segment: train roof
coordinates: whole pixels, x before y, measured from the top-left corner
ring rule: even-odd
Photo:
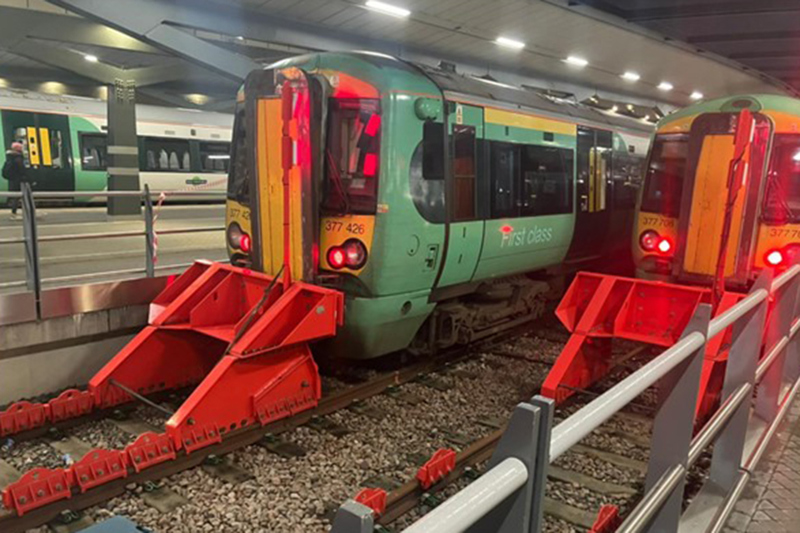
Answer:
[[[563,99],[553,98],[530,89],[522,88],[487,79],[478,78],[473,76],[450,72],[424,65],[416,65],[439,86],[442,90],[518,106],[551,115],[568,116],[578,122],[588,122],[608,126],[614,128],[631,130],[643,133],[652,133],[655,126],[637,119],[621,116],[614,116],[585,105]]]
[[[351,52],[324,52],[287,58],[265,68],[269,69],[280,68],[291,64],[313,69],[319,67],[324,63],[332,64],[344,60],[359,60],[362,64],[354,67],[354,71],[378,77],[389,75],[380,73],[386,68],[417,79],[426,78],[442,91],[495,102],[501,105],[517,107],[555,117],[568,117],[576,121],[648,135],[654,131],[654,125],[638,119],[622,116],[615,116],[576,102],[552,98],[530,89],[522,88],[472,76],[444,70],[420,63],[408,61],[389,55],[371,52],[349,51]],[[372,65],[376,70],[362,70],[360,65]]]
[[[669,132],[688,131],[695,116],[706,113],[725,112],[737,113],[746,108],[753,112],[758,112],[768,115],[777,123],[778,131],[788,129],[797,132],[800,125],[800,99],[793,98],[788,96],[769,94],[740,94],[701,102],[678,110],[661,119],[656,127],[659,132]]]
[[[0,89],[0,110],[9,109],[77,115],[105,118],[107,111],[107,103],[102,100],[75,96],[43,94],[30,91],[11,89]],[[232,128],[233,120],[233,115],[229,114],[189,109],[165,107],[137,104],[136,108],[137,120],[147,122],[167,122],[188,125],[200,125],[208,127]]]

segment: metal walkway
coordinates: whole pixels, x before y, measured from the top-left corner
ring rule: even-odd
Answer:
[[[800,531],[800,401],[796,401],[770,447],[769,454],[756,470],[722,533],[795,533]]]

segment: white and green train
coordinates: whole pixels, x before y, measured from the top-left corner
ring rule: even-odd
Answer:
[[[34,191],[101,191],[107,189],[107,140],[106,103],[100,100],[67,96],[57,96],[16,90],[0,89],[0,140],[4,148],[0,153],[0,165],[5,159],[5,151],[15,141],[23,144],[28,180],[34,184]],[[148,185],[153,191],[202,190],[225,192],[226,186],[233,115],[186,109],[136,105],[141,187]],[[0,190],[7,190],[8,182],[0,179]]]

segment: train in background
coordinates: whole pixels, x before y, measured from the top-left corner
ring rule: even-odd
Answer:
[[[104,101],[80,97],[51,95],[0,88],[0,141],[6,149],[0,151],[0,165],[4,159],[4,151],[14,142],[22,142],[29,181],[35,182],[34,191],[101,191],[107,189],[107,105]],[[230,145],[233,117],[228,114],[144,105],[136,105],[140,166],[140,182],[142,189],[146,184],[154,191],[172,191],[197,189],[225,192],[230,155]],[[0,190],[7,190],[8,182],[0,179]]]
[[[610,258],[630,261],[630,241],[641,170],[654,126],[643,121],[607,114],[581,105],[555,100],[539,93],[373,53],[319,53],[285,60],[250,75],[238,96],[227,207],[227,240],[232,264],[276,275],[283,264],[283,167],[289,160],[291,270],[296,279],[338,287],[346,294],[345,326],[325,351],[346,357],[371,358],[410,347],[424,354],[459,343],[466,343],[542,313],[550,278]],[[292,86],[292,109],[283,108],[279,88]]]
[[[739,95],[709,101],[685,108],[664,118],[658,125],[648,164],[639,205],[633,249],[639,277],[709,286],[713,280],[719,260],[728,191],[729,164],[734,155],[734,137],[738,117],[743,110],[749,110],[754,121],[753,136],[749,150],[749,168],[733,205],[726,253],[724,277],[727,287],[736,290],[746,289],[764,267],[785,267],[800,258],[800,100],[778,95]]]

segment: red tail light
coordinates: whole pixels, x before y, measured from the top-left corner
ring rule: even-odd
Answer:
[[[783,253],[779,250],[773,250],[765,253],[765,261],[767,265],[774,266],[778,266],[782,264],[784,260]]]
[[[656,232],[652,230],[647,230],[641,234],[639,239],[639,243],[642,249],[646,251],[652,251],[656,250],[660,240],[660,235]]]
[[[239,240],[239,247],[242,252],[249,253],[251,250],[251,239],[249,235],[243,232]]]
[[[328,250],[327,255],[327,259],[330,266],[335,269],[340,269],[344,267],[346,263],[346,258],[345,253],[342,247],[337,246],[332,248]]]
[[[658,249],[661,253],[666,254],[670,252],[672,248],[672,244],[671,243],[668,239],[664,238],[658,244]]]
[[[374,153],[369,153],[365,155],[363,171],[364,176],[369,177],[373,177],[376,175],[378,166],[378,155]]]
[[[381,121],[381,116],[377,114],[372,114],[369,119],[364,131],[366,135],[373,137],[378,133],[380,127]]]

